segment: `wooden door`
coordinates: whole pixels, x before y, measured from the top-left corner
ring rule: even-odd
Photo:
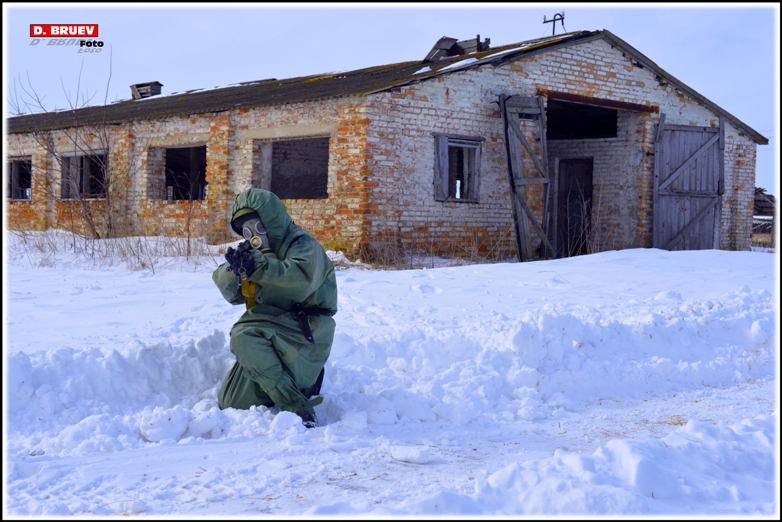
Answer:
[[[665,115],[661,115],[661,122],[656,136],[655,158],[653,226],[653,247],[669,250],[693,250],[719,248],[719,237],[722,201],[724,190],[724,118],[720,118],[720,128],[671,125],[665,124]]]
[[[542,97],[532,96],[511,96],[501,93],[499,101],[503,121],[511,199],[519,260],[528,261],[534,259],[534,254],[530,226],[536,231],[540,240],[540,258],[554,257],[554,251],[548,237],[549,212],[548,208],[549,174],[548,170],[546,136],[546,118],[545,103]],[[537,120],[538,136],[540,143],[539,158],[518,122],[521,117]],[[542,185],[542,214],[537,216],[527,201],[527,188],[531,185]],[[524,155],[523,150],[534,166],[534,171],[526,175],[524,168]]]

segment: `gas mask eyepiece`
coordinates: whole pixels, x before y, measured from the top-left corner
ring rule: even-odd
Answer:
[[[265,253],[271,251],[266,230],[257,212],[250,212],[241,215],[234,220],[231,225],[235,232],[239,233],[241,229],[241,235],[250,243],[251,247],[260,250]]]

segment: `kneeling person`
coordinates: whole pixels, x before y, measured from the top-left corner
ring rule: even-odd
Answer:
[[[274,193],[259,189],[249,189],[238,195],[232,209],[231,228],[247,240],[236,249],[230,247],[225,256],[227,261],[214,270],[213,280],[226,300],[233,304],[246,304],[247,309],[231,330],[230,348],[237,360],[222,384],[218,398],[220,408],[247,409],[254,405],[277,406],[282,410],[296,412],[308,428],[318,424],[313,407],[323,401],[319,396],[324,366],[329,356],[335,329],[334,315],[337,311],[337,287],[333,265],[316,239],[293,222],[284,205]]]

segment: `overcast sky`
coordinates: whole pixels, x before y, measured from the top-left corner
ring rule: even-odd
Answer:
[[[166,93],[269,78],[286,78],[422,59],[442,35],[465,40],[479,34],[495,47],[551,34],[553,24],[543,24],[543,17],[564,11],[566,31],[607,29],[629,43],[668,72],[771,140],[768,145],[758,147],[757,185],[779,196],[779,156],[777,145],[779,122],[779,7],[775,4],[716,4],[712,7],[663,5],[565,4],[458,4],[454,7],[406,5],[309,5],[193,4],[188,7],[165,4],[42,4],[38,5],[3,3],[4,93],[5,115],[11,115],[7,99],[29,82],[44,99],[47,110],[67,108],[78,92],[87,91],[95,104],[130,98],[130,84],[160,80]],[[77,46],[47,46],[48,39],[31,46],[30,24],[68,24],[99,24],[99,40],[105,43],[100,53],[79,54]],[[557,23],[557,34],[564,31]]]

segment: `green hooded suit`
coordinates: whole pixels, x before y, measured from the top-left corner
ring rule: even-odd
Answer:
[[[283,203],[273,193],[259,189],[249,189],[238,195],[232,209],[232,221],[242,209],[251,209],[257,212],[266,228],[273,255],[265,255],[257,249],[252,250],[255,268],[248,279],[256,284],[255,305],[244,313],[231,329],[230,348],[238,360],[224,380],[218,398],[220,409],[231,407],[245,409],[254,405],[277,406],[286,411],[309,409],[323,399],[309,400],[310,393],[329,356],[336,324],[330,315],[309,315],[307,319],[315,342],[311,343],[306,339],[299,323],[292,313],[296,304],[327,310],[333,315],[337,312],[337,288],[334,267],[317,240],[307,232],[294,224]],[[227,271],[228,263],[224,263],[213,272],[213,280],[226,300],[234,305],[245,304],[245,299],[238,287],[238,277],[232,272]]]

